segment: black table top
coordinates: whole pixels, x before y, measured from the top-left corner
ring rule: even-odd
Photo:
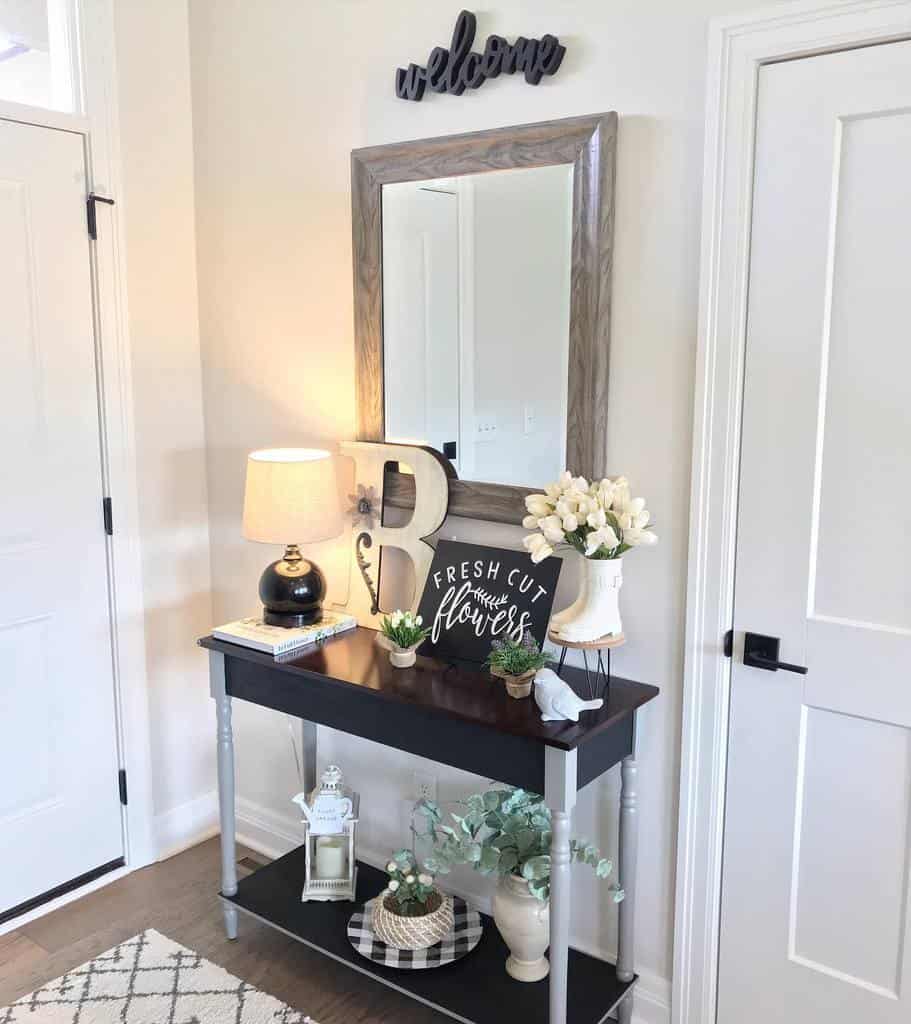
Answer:
[[[544,745],[572,751],[615,727],[660,692],[653,686],[612,676],[607,694],[601,710],[582,712],[579,722],[542,723],[534,698],[516,699],[509,697],[502,682],[477,666],[455,665],[419,656],[415,667],[397,670],[390,664],[387,651],[378,645],[376,631],[359,627],[302,650],[298,656],[277,660],[270,655],[208,636],[198,641],[202,647],[283,674],[286,689],[297,681],[304,688],[310,680],[318,679],[339,687],[338,696],[359,694],[434,715],[490,729]],[[581,670],[565,667],[561,675],[584,699],[589,697],[585,675]]]

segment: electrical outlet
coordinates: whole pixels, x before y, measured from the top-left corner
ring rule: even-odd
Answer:
[[[479,441],[491,441],[495,440],[498,431],[497,418],[491,414],[486,416],[478,416],[476,419],[476,436]]]
[[[437,781],[436,776],[416,771],[412,773],[412,789],[416,800],[428,800],[436,802],[437,798]]]

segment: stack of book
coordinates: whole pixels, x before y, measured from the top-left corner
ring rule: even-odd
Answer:
[[[356,619],[349,614],[324,610],[320,621],[308,626],[287,628],[265,624],[261,618],[246,618],[217,627],[212,631],[215,638],[252,648],[278,657],[292,653],[356,626]]]

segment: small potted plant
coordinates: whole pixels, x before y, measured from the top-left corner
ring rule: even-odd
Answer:
[[[530,695],[535,673],[546,665],[548,659],[530,633],[525,631],[520,641],[511,638],[495,639],[486,663],[492,675],[503,679],[508,693],[512,698],[524,698]]]
[[[381,941],[394,948],[405,950],[425,949],[441,941],[454,927],[453,897],[441,893],[434,885],[434,877],[424,870],[419,869],[414,854],[405,848],[395,853],[386,867],[389,879],[386,889],[374,900],[372,916],[372,931]]]
[[[389,642],[391,646],[389,653],[390,661],[395,668],[408,668],[416,663],[416,650],[428,635],[430,631],[422,627],[422,617],[409,611],[396,610],[390,615],[384,616],[381,623],[382,634]]]
[[[484,875],[500,878],[493,900],[493,918],[510,951],[505,971],[518,981],[535,982],[546,976],[550,967],[545,955],[549,942],[549,908],[552,834],[551,812],[541,795],[509,787],[489,789],[458,802],[460,814],[452,813],[448,824],[436,802],[420,800],[414,808],[412,829],[416,839],[430,842],[433,853],[424,860],[426,870],[446,874],[455,864],[467,863]],[[575,839],[570,842],[570,858],[591,866],[598,878],[605,879],[611,874],[612,865],[592,843]],[[623,900],[623,892],[613,883],[610,887],[615,901]]]

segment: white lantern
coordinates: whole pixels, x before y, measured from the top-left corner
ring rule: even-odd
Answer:
[[[301,900],[355,900],[357,868],[355,850],[355,835],[359,809],[359,795],[344,788],[342,774],[337,766],[330,764],[322,774],[320,785],[309,794],[300,793],[291,799],[301,808],[304,823],[306,851],[305,866],[305,882]]]

